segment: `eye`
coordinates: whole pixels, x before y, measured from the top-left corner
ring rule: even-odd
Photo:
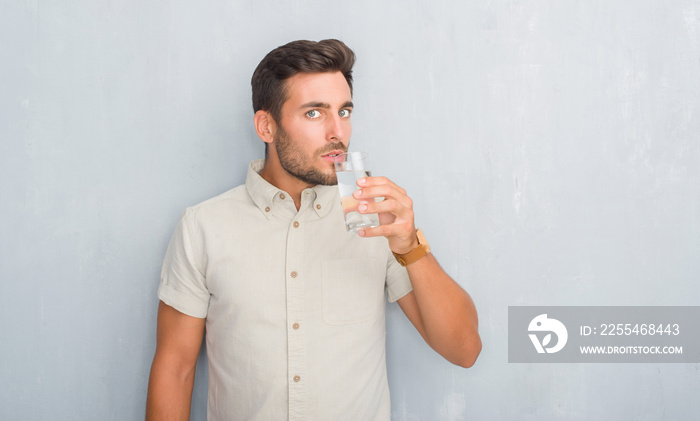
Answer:
[[[306,116],[313,119],[317,118],[321,116],[320,112],[317,110],[308,110],[310,111],[306,112]]]
[[[348,109],[344,109],[339,111],[339,116],[345,118],[350,117],[352,110]]]

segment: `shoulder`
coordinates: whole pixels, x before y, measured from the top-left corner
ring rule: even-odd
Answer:
[[[197,220],[214,218],[218,216],[229,215],[233,212],[239,211],[245,207],[253,204],[246,190],[245,185],[240,185],[223,193],[192,206],[186,208],[184,214],[185,218],[195,221]]]
[[[247,199],[248,195],[246,190],[245,185],[241,184],[225,192],[187,208],[194,210],[216,208],[216,207],[225,206],[230,203]]]

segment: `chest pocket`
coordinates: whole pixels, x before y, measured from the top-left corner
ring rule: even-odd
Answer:
[[[386,272],[386,264],[382,259],[374,258],[352,258],[346,259],[329,260],[322,262],[323,292],[323,318],[326,323],[332,325],[341,325],[365,322],[373,319],[383,308],[384,292]]]

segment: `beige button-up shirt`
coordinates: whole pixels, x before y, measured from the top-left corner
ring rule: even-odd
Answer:
[[[188,315],[206,319],[206,341],[209,369],[208,420],[390,420],[390,403],[385,360],[385,292],[392,303],[412,290],[406,271],[394,259],[385,238],[361,238],[345,231],[337,186],[317,186],[304,190],[299,212],[288,194],[269,184],[259,176],[264,160],[251,162],[245,184],[186,210],[174,232],[164,262],[158,296],[163,302]]]

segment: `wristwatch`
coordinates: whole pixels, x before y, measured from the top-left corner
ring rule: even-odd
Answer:
[[[430,247],[424,237],[421,229],[417,229],[416,233],[418,241],[418,246],[409,252],[404,254],[393,253],[398,263],[405,267],[406,266],[420,259],[426,255],[431,251]]]

